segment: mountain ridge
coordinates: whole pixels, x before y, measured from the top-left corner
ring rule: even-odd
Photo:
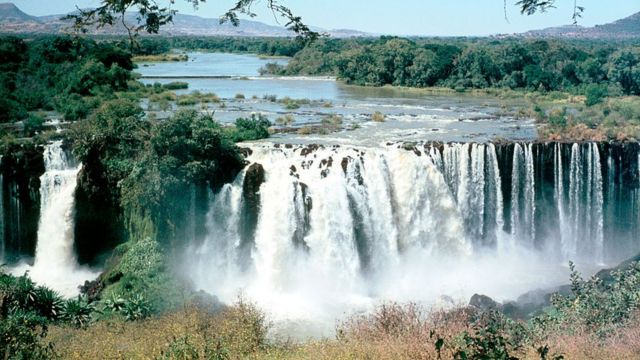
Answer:
[[[587,27],[572,25],[561,26],[529,31],[519,35],[526,37],[542,37],[565,38],[588,39],[631,39],[640,38],[640,11],[627,17],[608,23],[591,27]]]
[[[218,18],[207,18],[195,15],[181,14],[176,14],[173,19],[173,23],[169,23],[161,29],[160,35],[171,36],[227,36],[250,37],[292,37],[296,34],[282,26],[275,26],[252,20],[241,20],[240,25],[236,27],[228,23],[220,24]],[[60,19],[67,14],[49,15],[37,17],[25,13],[14,4],[10,2],[0,3],[0,33],[19,34],[35,34],[40,33],[57,34],[69,32],[70,21]],[[92,35],[124,35],[128,33],[122,23],[114,26],[108,26],[101,28],[91,28],[88,33]],[[319,29],[319,31],[338,38],[374,36],[371,34],[355,30],[345,29],[329,30]],[[136,13],[127,13],[124,20],[129,24],[136,24]]]

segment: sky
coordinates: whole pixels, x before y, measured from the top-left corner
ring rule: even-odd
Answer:
[[[547,13],[530,16],[521,15],[514,3],[518,0],[508,0],[506,20],[502,0],[280,0],[307,24],[327,29],[354,29],[378,34],[440,36],[478,36],[515,33],[555,26],[570,24],[574,0],[556,0],[556,9],[550,9]],[[578,23],[583,26],[590,26],[607,23],[640,12],[640,0],[578,0],[578,4],[586,8],[582,18]],[[76,5],[85,8],[99,5],[100,0],[13,0],[15,4],[26,13],[38,16],[65,13],[75,10]],[[196,10],[184,0],[176,0],[173,8],[182,13],[208,17],[218,17],[233,5],[233,0],[208,0]],[[256,20],[270,24],[277,24],[273,15],[265,9],[266,0],[261,0],[254,8],[258,15]],[[169,0],[156,0],[160,3],[169,4]]]

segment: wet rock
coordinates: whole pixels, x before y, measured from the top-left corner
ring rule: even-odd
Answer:
[[[80,293],[87,296],[88,302],[92,302],[96,301],[100,299],[100,294],[104,288],[104,284],[100,278],[92,281],[87,281],[82,285],[79,286]]]
[[[497,302],[491,298],[485,295],[478,294],[474,294],[469,301],[469,305],[476,308],[481,311],[485,311],[502,310],[502,305]]]
[[[329,158],[321,160],[320,165],[319,163],[319,168],[325,167],[328,168],[332,167],[333,162],[333,158],[331,157],[329,157]]]
[[[346,176],[347,170],[347,168],[350,160],[349,157],[344,157],[341,162],[341,166]]]
[[[296,228],[293,235],[293,242],[295,246],[307,251],[310,249],[304,240],[310,231],[311,228],[310,213],[313,206],[312,199],[309,194],[308,186],[304,183],[298,183],[299,191],[296,191],[294,197],[294,202],[302,201],[302,209],[296,206]],[[301,196],[301,199],[297,198]]]
[[[242,148],[238,148],[240,149],[238,150],[242,156],[246,158],[247,157],[253,154],[253,150],[249,148],[243,147]]]
[[[301,156],[306,156],[318,150],[321,146],[317,144],[311,144],[302,149],[300,153]]]
[[[254,237],[257,226],[260,209],[260,195],[259,191],[261,186],[265,180],[265,170],[261,164],[255,163],[246,170],[243,186],[243,193],[242,195],[243,203],[241,215],[241,241],[240,245],[241,251],[241,262],[250,260],[250,253],[254,243]]]
[[[299,179],[299,174],[297,172],[297,167],[296,169],[295,165],[291,165],[290,170],[290,176],[297,177],[295,178]]]

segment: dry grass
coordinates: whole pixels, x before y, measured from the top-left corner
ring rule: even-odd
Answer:
[[[191,307],[155,318],[137,322],[124,322],[120,320],[101,321],[85,329],[79,329],[64,327],[51,327],[47,340],[53,342],[59,355],[65,359],[154,359],[213,358],[215,353],[232,359],[243,358],[263,350],[266,346],[267,324],[263,314],[252,304],[240,301],[233,306],[212,314],[201,308]],[[192,357],[184,356],[185,353],[193,353]]]
[[[200,308],[192,307],[141,322],[103,321],[95,324],[85,330],[57,327],[51,329],[47,340],[55,342],[58,353],[65,359],[324,359],[328,360],[353,359],[452,359],[457,351],[466,347],[462,333],[475,334],[472,322],[478,318],[478,312],[468,308],[460,308],[448,311],[428,312],[418,305],[389,303],[381,305],[372,313],[352,316],[336,325],[336,339],[325,339],[301,343],[273,342],[267,340],[268,325],[263,314],[253,305],[241,301],[233,306],[216,313],[210,313]],[[541,359],[536,349],[541,345],[549,345],[548,360],[559,354],[566,359],[640,359],[640,317],[635,317],[629,326],[620,329],[603,340],[579,329],[571,336],[550,335],[537,345],[533,344],[510,350],[510,355],[522,359]],[[436,345],[440,338],[443,342],[439,352]]]

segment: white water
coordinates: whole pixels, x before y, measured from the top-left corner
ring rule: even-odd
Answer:
[[[86,280],[94,278],[96,274],[78,267],[74,254],[74,225],[73,221],[74,211],[74,196],[77,180],[77,175],[82,167],[72,165],[63,150],[61,140],[46,146],[44,153],[45,172],[40,178],[41,185],[40,190],[41,205],[37,247],[33,266],[22,265],[14,269],[13,273],[20,274],[28,271],[31,277],[36,283],[48,286],[66,296],[72,296],[78,293],[78,286]]]
[[[249,269],[243,272],[239,265],[243,175],[212,197],[209,218],[209,237],[199,248],[189,251],[186,269],[198,287],[219,296],[223,301],[232,301],[241,290],[268,310],[276,319],[288,322],[311,321],[324,324],[317,330],[324,334],[345,311],[367,308],[381,300],[418,301],[434,304],[441,295],[448,295],[462,304],[474,293],[484,293],[501,300],[512,299],[531,289],[562,283],[568,276],[562,262],[549,262],[545,253],[533,248],[536,237],[534,155],[531,145],[516,145],[514,171],[511,221],[513,234],[504,233],[505,215],[501,176],[495,146],[480,144],[447,144],[440,147],[408,151],[394,146],[370,148],[335,147],[329,145],[302,156],[303,147],[275,148],[270,144],[249,145],[254,152],[247,160],[264,166],[266,179],[260,190],[260,210]],[[305,219],[305,196],[311,199],[312,205],[308,215],[310,231],[303,237],[304,245],[296,245],[295,239]]]

